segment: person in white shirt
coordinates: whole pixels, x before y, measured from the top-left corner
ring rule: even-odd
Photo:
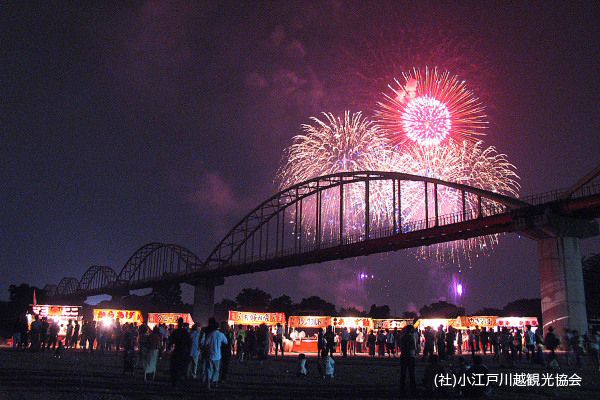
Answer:
[[[206,383],[209,390],[213,387],[216,387],[219,380],[219,373],[221,358],[222,357],[221,350],[221,345],[227,345],[228,341],[226,337],[222,332],[218,330],[218,324],[214,318],[210,318],[206,335],[202,337],[202,347],[206,350],[207,358],[207,376]]]
[[[362,329],[359,329],[357,335],[357,340],[356,338],[357,344],[357,350],[360,354],[361,353],[363,352],[363,348],[364,336]]]

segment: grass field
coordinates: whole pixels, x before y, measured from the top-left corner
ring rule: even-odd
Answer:
[[[4,348],[0,353],[0,399],[96,400],[155,399],[225,398],[230,399],[284,399],[293,400],[317,398],[396,398],[400,397],[399,386],[400,363],[398,359],[373,359],[362,357],[344,359],[336,356],[336,371],[334,380],[324,381],[316,372],[316,359],[309,357],[310,374],[305,378],[296,377],[296,355],[290,355],[283,359],[270,359],[263,363],[252,361],[244,364],[232,363],[227,381],[209,394],[196,380],[182,381],[176,390],[171,387],[169,381],[169,364],[168,356],[159,361],[159,369],[155,381],[144,382],[140,370],[134,377],[122,375],[122,358],[120,354],[92,354],[75,351],[66,352],[62,359],[55,359],[50,352],[44,353],[16,352]],[[502,399],[525,398],[534,399],[559,398],[572,399],[600,399],[600,374],[588,366],[581,369],[565,368],[560,371],[569,375],[576,373],[582,377],[581,387],[530,387],[526,388],[506,387],[494,388],[488,397]],[[524,362],[513,369],[500,368],[488,358],[484,358],[491,372],[548,372],[539,366],[533,367]],[[421,382],[425,364],[419,361],[416,369],[417,381]],[[444,397],[459,398],[457,394],[451,393]],[[419,397],[426,397],[421,386]]]

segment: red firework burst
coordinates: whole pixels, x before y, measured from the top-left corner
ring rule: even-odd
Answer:
[[[480,102],[471,91],[466,88],[466,83],[447,72],[439,73],[437,69],[430,70],[426,68],[424,73],[417,69],[413,69],[412,73],[404,74],[404,85],[396,79],[390,87],[392,94],[384,94],[384,100],[378,103],[378,109],[376,113],[378,124],[394,143],[402,143],[408,139],[424,146],[437,145],[448,138],[459,140],[473,140],[476,136],[483,135],[483,130],[487,125],[486,117]]]

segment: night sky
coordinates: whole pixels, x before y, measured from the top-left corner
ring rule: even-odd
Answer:
[[[461,76],[485,103],[490,124],[484,143],[495,146],[517,166],[524,195],[567,187],[600,162],[600,8],[595,2],[475,3],[425,2],[288,2],[271,3],[147,1],[129,4],[98,2],[95,7],[66,2],[49,5],[13,1],[0,4],[0,188],[0,298],[7,298],[10,283],[55,284],[64,276],[80,277],[91,264],[108,265],[119,271],[133,252],[145,243],[155,241],[182,244],[204,259],[221,238],[245,213],[277,190],[273,181],[283,150],[309,117],[325,111],[338,114],[348,109],[371,115],[388,82],[413,66],[436,66]],[[217,291],[217,299],[235,296],[241,288],[258,286],[276,296],[286,292],[296,300],[317,294],[341,306],[389,304],[395,314],[446,297],[451,267],[415,258],[410,250],[343,261],[230,278]],[[463,272],[466,295],[463,302],[469,312],[484,306],[500,307],[517,298],[540,296],[535,241],[506,234],[492,255],[480,258]],[[583,253],[600,252],[600,240],[583,241]],[[375,277],[360,285],[355,274],[365,271]]]

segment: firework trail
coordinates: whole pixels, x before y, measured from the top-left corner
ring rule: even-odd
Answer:
[[[376,117],[381,130],[387,135],[393,143],[403,143],[409,140],[423,146],[437,146],[447,139],[462,141],[466,139],[473,140],[482,133],[487,124],[481,103],[466,87],[466,83],[447,72],[440,72],[436,69],[431,70],[427,67],[424,73],[416,69],[404,75],[404,83],[395,79],[394,84],[389,85],[390,93],[384,94],[384,100],[379,102]]]
[[[393,159],[394,164],[388,166],[391,170],[458,183],[517,198],[520,187],[514,165],[509,162],[506,155],[498,153],[494,147],[485,147],[481,141],[474,142],[464,141],[462,142],[451,142],[444,146],[421,146],[414,144],[404,145],[398,158]],[[473,257],[489,253],[498,242],[498,235],[489,235],[465,240],[442,243],[418,249],[417,254],[424,258],[434,257],[440,261],[449,261],[460,264],[464,262],[471,263]],[[424,195],[423,184],[418,182],[404,182],[401,187],[403,207],[402,211],[403,225],[409,227],[411,223],[425,219]],[[454,214],[462,210],[462,196],[460,191],[444,186],[438,186],[438,209],[440,215]],[[476,196],[466,195],[466,209],[475,210],[478,206]],[[493,201],[482,199],[482,208],[496,205]],[[433,188],[429,187],[428,198],[434,197]],[[432,216],[435,211],[431,208],[427,213]]]
[[[397,158],[397,153],[384,136],[379,133],[375,125],[363,117],[361,113],[352,113],[345,111],[343,118],[337,117],[330,113],[323,113],[323,119],[311,118],[313,123],[301,125],[305,134],[294,137],[292,145],[286,149],[276,180],[283,189],[312,178],[342,172],[391,170],[384,165],[393,165],[392,159]],[[345,184],[344,205],[345,213],[344,234],[349,235],[364,232],[364,210],[365,194],[364,183]],[[386,215],[393,205],[385,194],[386,188],[384,182],[373,182],[370,186],[370,205],[373,211],[370,219],[372,226],[380,226],[388,222]],[[339,191],[330,191],[323,192],[322,203],[322,219],[325,223],[323,239],[333,238],[335,232],[339,232]],[[304,238],[315,237],[312,228],[316,219],[316,197],[303,200],[302,226]]]

